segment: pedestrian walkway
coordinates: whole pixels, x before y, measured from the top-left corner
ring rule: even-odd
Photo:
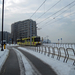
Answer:
[[[17,48],[18,47],[14,47],[16,48],[20,51],[29,59],[39,72],[43,75],[57,75],[52,69],[50,66],[43,62],[41,60],[27,52]]]
[[[13,50],[10,48],[9,47],[10,53],[9,51],[9,55],[1,71],[0,75],[20,75],[20,71],[18,61],[16,53],[13,51],[15,50]]]

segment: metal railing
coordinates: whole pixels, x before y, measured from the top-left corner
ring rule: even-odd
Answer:
[[[61,60],[59,59],[64,58],[63,61],[64,62],[68,63],[67,62],[68,60],[72,60],[73,61],[73,65],[75,65],[75,44],[52,44],[48,46],[46,45],[39,46],[35,47],[31,47],[31,49],[42,54],[49,56],[51,56],[51,58],[54,58],[56,55],[57,60]]]

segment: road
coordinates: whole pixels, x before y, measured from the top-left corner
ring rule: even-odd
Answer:
[[[16,54],[12,48],[8,48],[10,49],[10,53],[8,58],[4,65],[0,74],[1,75],[20,75],[20,71],[18,61],[17,55]],[[57,75],[52,69],[50,66],[43,62],[41,60],[27,52],[20,49],[17,49],[20,51],[28,58],[35,67],[41,74],[42,75]],[[16,46],[15,48],[17,48]]]
[[[42,75],[57,75],[52,69],[50,66],[43,62],[41,60],[27,52],[20,49],[17,49],[20,51],[28,58],[37,69]],[[17,47],[16,46],[16,48],[17,48]]]
[[[20,75],[20,71],[18,61],[16,53],[13,51],[15,50],[13,50],[10,48],[9,47],[10,53],[9,51],[9,55],[1,71],[0,75]]]

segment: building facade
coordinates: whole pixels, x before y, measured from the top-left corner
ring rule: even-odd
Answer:
[[[18,33],[18,24],[19,26],[20,22],[15,22],[17,23],[13,23],[11,26],[11,31],[12,41],[16,42],[17,37]]]
[[[33,36],[37,36],[36,22],[30,19],[27,19],[27,20],[16,22],[11,25],[11,34],[14,42],[18,41],[17,40],[17,39],[30,37],[30,35]]]
[[[6,40],[6,43],[10,43],[11,39],[11,33],[7,32],[8,31],[3,31],[3,40]],[[0,43],[1,45],[2,37],[2,31],[0,31]]]

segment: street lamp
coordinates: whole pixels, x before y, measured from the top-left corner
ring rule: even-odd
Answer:
[[[4,18],[4,0],[3,0],[2,9],[2,47],[1,51],[3,51],[3,24],[4,20],[3,22]]]

